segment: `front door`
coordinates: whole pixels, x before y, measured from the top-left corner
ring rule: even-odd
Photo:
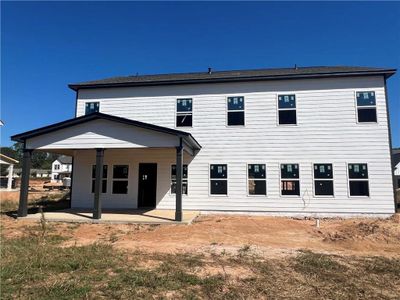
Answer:
[[[138,208],[156,208],[156,201],[157,179],[157,163],[139,163],[139,173],[138,196]]]

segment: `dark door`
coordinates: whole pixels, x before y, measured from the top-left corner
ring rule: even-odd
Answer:
[[[138,208],[152,208],[156,207],[156,201],[157,179],[157,163],[139,163],[139,173],[138,196]]]

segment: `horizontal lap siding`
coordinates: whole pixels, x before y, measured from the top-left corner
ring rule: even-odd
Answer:
[[[84,114],[84,101],[100,101],[100,112],[174,128],[175,122],[175,106],[177,98],[193,97],[193,128],[179,128],[193,134],[203,148],[189,165],[189,196],[184,196],[183,204],[185,209],[244,211],[363,213],[390,213],[394,210],[392,187],[385,96],[383,79],[378,77],[256,82],[247,83],[153,87],[83,90],[79,92],[77,116]],[[369,168],[370,198],[348,198],[347,163],[368,163]],[[312,163],[319,162],[333,163],[335,198],[323,198],[313,197]],[[357,124],[356,120],[355,93],[357,91],[372,90],[376,91],[378,124]],[[300,163],[300,179],[301,197],[280,197],[279,163]],[[247,197],[246,163],[263,163],[267,164],[267,197]],[[277,94],[296,93],[298,126],[277,126]],[[228,174],[229,195],[220,197],[210,196],[208,170],[210,163],[228,163]],[[246,119],[246,127],[226,127],[226,96],[239,95],[245,97]],[[159,208],[175,208],[175,198],[166,192],[159,204]]]

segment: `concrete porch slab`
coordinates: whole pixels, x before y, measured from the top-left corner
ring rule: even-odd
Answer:
[[[115,211],[103,210],[102,217],[100,220],[94,219],[92,217],[92,211],[86,210],[67,209],[63,210],[43,213],[46,221],[53,222],[82,223],[102,223],[125,224],[189,224],[201,213],[198,211],[183,211],[183,220],[180,222],[175,221],[175,210],[161,210],[157,209],[151,210],[123,210]],[[42,214],[38,213],[35,213],[19,219],[32,220],[40,220]]]

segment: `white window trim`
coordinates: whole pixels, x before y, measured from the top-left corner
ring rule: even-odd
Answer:
[[[189,164],[185,164],[185,163],[182,165],[187,165],[187,179],[185,179],[184,180],[182,175],[182,183],[186,180],[187,182],[187,189],[188,193],[186,194],[182,193],[183,198],[184,197],[188,197],[190,192],[189,185]],[[172,193],[171,187],[172,181],[172,166],[177,164],[174,163],[172,164],[170,164],[169,173],[170,177],[170,181],[169,194],[171,196],[175,196],[176,194],[177,193]]]
[[[268,194],[267,175],[267,165],[266,163],[250,162],[251,163],[246,163],[246,184],[247,196],[250,197],[261,197],[266,198]],[[248,175],[249,175],[249,168],[248,170],[249,165],[256,165],[254,164],[260,165],[264,165],[265,167],[265,178],[263,179],[250,179]],[[265,181],[266,187],[266,193],[261,195],[259,194],[250,194],[249,191],[249,180],[260,181]]]
[[[103,193],[102,190],[102,184],[101,186],[101,190],[100,194],[108,194],[110,190],[109,187],[109,169],[108,164],[103,164],[103,166],[107,165],[107,177],[105,178],[102,177],[101,180],[102,181],[101,184],[105,179],[106,183],[106,193]],[[92,188],[93,180],[97,179],[92,177],[91,176],[91,181],[90,190],[92,190]],[[91,164],[92,167],[90,171],[92,176],[93,166],[96,166],[96,164]],[[91,194],[94,194],[92,191]],[[104,173],[100,174],[103,175],[103,174]]]
[[[299,198],[301,197],[301,193],[300,168],[300,163],[284,162],[286,163],[279,163],[279,183],[280,197],[283,198]],[[289,181],[298,181],[299,183],[299,195],[282,195],[282,180]],[[289,164],[297,164],[298,166],[299,175],[297,179],[295,178],[282,178],[281,175],[281,169],[282,165],[286,165]]]
[[[247,108],[246,101],[246,97],[243,95],[230,95],[225,97],[225,112],[226,110],[225,117],[225,126],[228,128],[232,128],[245,127],[246,125],[246,106]],[[244,124],[242,125],[228,125],[228,113],[231,112],[243,112],[244,116]],[[243,97],[244,105],[244,109],[242,110],[229,110],[228,107],[228,99],[233,97]]]
[[[334,164],[329,162],[314,162],[316,163],[312,163],[312,175],[313,193],[313,197],[316,198],[334,198],[335,196],[335,183]],[[331,164],[332,166],[332,177],[331,179],[325,178],[320,178],[322,179],[316,178],[315,179],[314,172],[314,166],[317,164]],[[332,181],[333,187],[333,195],[316,195],[315,192],[315,182],[316,180],[321,181]]]
[[[194,99],[191,97],[184,97],[180,98],[176,98],[175,101],[175,118],[174,120],[175,128],[193,128],[194,120]],[[183,99],[190,100],[188,99],[192,100],[192,110],[189,112],[178,112],[177,109],[177,104],[178,100],[185,100]],[[178,115],[182,115],[184,114],[191,114],[192,116],[192,126],[177,126],[177,117]]]
[[[230,178],[229,171],[229,164],[224,162],[218,162],[214,163],[214,162],[208,164],[208,185],[209,197],[228,197],[229,195],[229,176]],[[227,193],[225,194],[211,194],[211,180],[226,180],[227,182]],[[211,173],[210,169],[211,165],[226,165],[227,167],[227,178],[219,178],[211,179]]]
[[[370,181],[370,175],[369,170],[370,172],[369,163],[365,162],[347,162],[346,164],[347,182],[348,198],[358,198],[369,199],[371,196],[370,184],[369,179]],[[369,196],[354,196],[350,195],[350,180],[359,181],[367,181],[368,183],[368,190]],[[360,178],[362,179],[350,178],[349,175],[349,165],[352,164],[366,164],[367,166],[368,174],[368,178],[366,179]]]
[[[298,101],[297,96],[298,94],[294,92],[282,92],[275,95],[276,99],[276,125],[282,127],[290,127],[299,126],[298,113]],[[280,124],[279,121],[279,111],[283,110],[281,111],[288,110],[295,110],[296,112],[296,123],[294,124]],[[280,109],[279,106],[279,96],[281,96],[282,95],[295,95],[295,102],[296,106],[295,109],[291,108],[286,108]]]
[[[121,196],[124,195],[128,195],[129,193],[129,177],[131,170],[129,169],[131,169],[129,164],[119,163],[115,164],[112,164],[111,178],[111,187],[110,193],[113,195]],[[114,166],[128,166],[128,177],[126,178],[114,178]],[[113,182],[115,181],[127,181],[127,193],[114,193],[113,190]]]
[[[375,90],[364,89],[362,90],[355,90],[354,93],[354,99],[356,114],[356,123],[360,125],[370,125],[379,124],[378,116],[377,99],[377,94]],[[360,109],[367,108],[375,108],[376,117],[377,121],[375,122],[359,122],[358,119],[358,110],[359,108],[357,104],[357,92],[374,92],[375,94],[375,105],[361,106],[360,105]]]

